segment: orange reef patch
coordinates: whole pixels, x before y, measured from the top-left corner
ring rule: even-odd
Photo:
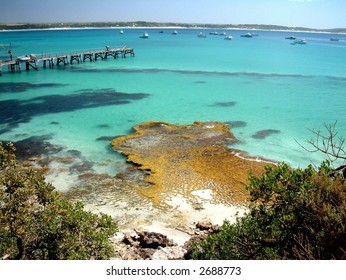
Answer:
[[[147,172],[146,180],[151,186],[138,188],[139,193],[151,199],[154,205],[158,207],[164,207],[168,196],[179,196],[193,203],[197,202],[197,197],[192,193],[196,191],[207,190],[211,193],[210,203],[221,203],[227,205],[244,203],[248,197],[244,187],[248,182],[248,173],[260,174],[264,171],[264,167],[267,163],[246,160],[236,156],[233,150],[228,147],[229,143],[238,142],[227,125],[219,122],[196,122],[191,125],[175,125],[163,122],[152,121],[140,124],[133,127],[135,133],[113,139],[112,145],[115,150],[121,151],[123,155],[127,156],[129,162],[133,163],[138,169]]]

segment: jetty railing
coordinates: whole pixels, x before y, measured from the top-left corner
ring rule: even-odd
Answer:
[[[23,63],[27,72],[31,69],[38,71],[40,62],[42,62],[43,68],[54,68],[54,66],[73,64],[73,62],[77,62],[78,64],[83,63],[87,60],[91,62],[96,61],[99,59],[104,60],[111,56],[115,59],[120,56],[124,58],[128,55],[134,56],[135,54],[133,48],[129,48],[125,46],[121,47],[114,47],[106,46],[105,49],[93,49],[78,51],[71,51],[63,53],[50,53],[32,54],[23,56],[19,56],[15,59],[4,61],[0,61],[0,77],[2,74],[2,70],[3,66],[8,66],[8,71],[11,73],[21,72]]]

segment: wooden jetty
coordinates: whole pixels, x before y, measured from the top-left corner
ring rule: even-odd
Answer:
[[[2,74],[2,70],[3,66],[7,66],[10,73],[20,73],[22,70],[22,65],[25,64],[25,70],[28,71],[31,69],[38,71],[40,63],[42,64],[43,68],[52,68],[56,66],[72,64],[75,62],[79,64],[83,63],[87,60],[91,62],[96,61],[99,59],[104,60],[109,57],[113,57],[115,59],[120,56],[124,58],[128,55],[134,56],[135,54],[133,48],[124,47],[112,48],[108,46],[104,49],[100,49],[83,51],[79,51],[60,54],[44,54],[39,55],[33,54],[24,56],[20,56],[15,59],[4,61],[0,61],[0,77]]]

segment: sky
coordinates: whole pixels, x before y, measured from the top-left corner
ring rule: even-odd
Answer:
[[[60,22],[89,22],[112,21],[144,21],[190,23],[240,24],[270,24],[294,27],[303,27],[327,29],[332,28],[346,28],[346,0],[0,0],[0,23],[37,23]]]

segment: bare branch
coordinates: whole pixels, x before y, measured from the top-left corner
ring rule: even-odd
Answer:
[[[323,124],[326,130],[326,134],[322,134],[321,130],[313,130],[309,129],[315,136],[306,142],[311,146],[311,148],[307,148],[296,141],[303,149],[309,152],[313,153],[317,152],[321,152],[327,156],[330,162],[334,162],[341,159],[346,161],[345,138],[341,136],[339,136],[336,130],[337,120],[332,124]]]

